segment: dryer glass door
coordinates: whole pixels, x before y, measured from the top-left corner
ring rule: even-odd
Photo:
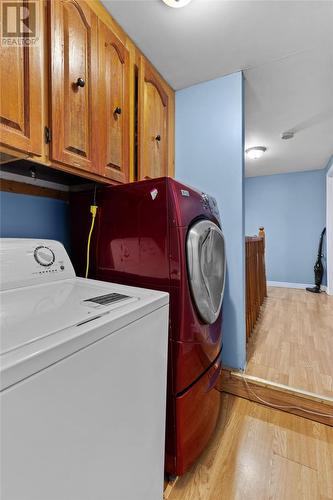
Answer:
[[[190,286],[194,302],[201,318],[204,322],[210,324],[215,322],[219,315],[221,309],[225,283],[225,272],[226,266],[224,238],[221,229],[211,221],[207,220],[200,220],[193,225],[188,233],[186,245],[187,249],[187,262]]]

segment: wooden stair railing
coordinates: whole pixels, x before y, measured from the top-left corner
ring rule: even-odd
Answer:
[[[265,235],[264,228],[260,227],[258,236],[248,237],[245,238],[246,252],[246,337],[249,338],[252,332],[260,313],[260,309],[267,294],[267,289],[265,263]]]

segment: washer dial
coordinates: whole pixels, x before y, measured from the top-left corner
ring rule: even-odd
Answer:
[[[41,265],[42,266],[47,267],[51,266],[54,262],[55,260],[55,256],[52,250],[49,248],[45,246],[38,246],[34,251],[34,257],[37,263]]]

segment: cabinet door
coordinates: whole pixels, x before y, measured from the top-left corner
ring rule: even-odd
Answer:
[[[96,103],[98,75],[97,18],[85,1],[65,0],[50,1],[51,68],[51,83],[50,90],[52,135],[50,156],[52,160],[93,172],[97,172],[98,131],[96,126],[97,120],[97,108]]]
[[[33,4],[36,15],[35,19],[36,25],[36,42],[28,45],[0,45],[0,130],[1,144],[25,153],[41,154],[43,141],[42,118],[42,39],[42,1]],[[19,10],[23,1],[11,0],[10,3],[0,1],[1,15],[7,3],[17,14],[16,5]],[[29,7],[28,3],[25,7]]]
[[[99,20],[99,109],[101,141],[99,165],[101,174],[112,180],[120,182],[127,182],[129,170],[129,55],[127,49],[108,27],[107,27]]]
[[[167,175],[168,171],[168,96],[158,75],[147,61],[141,58],[139,74],[138,130],[138,174],[139,180],[148,177],[152,178]]]

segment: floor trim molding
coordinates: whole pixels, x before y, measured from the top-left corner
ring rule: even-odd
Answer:
[[[275,408],[277,409],[328,425],[333,427],[333,399],[325,396],[319,396],[313,393],[299,389],[291,388],[287,386],[252,376],[242,372],[228,370],[223,368],[218,388],[219,390],[262,404],[266,404],[258,399],[259,398],[268,403],[267,406],[284,406],[289,408]],[[321,414],[332,415],[331,417],[308,413],[309,411],[316,412]]]
[[[313,283],[311,284],[292,283],[286,282],[271,281],[267,281],[267,285],[272,287],[289,288],[300,289],[304,289],[308,287],[313,287],[314,285]],[[327,286],[322,285],[321,288],[324,291],[326,291]]]
[[[173,489],[179,478],[179,476],[173,476],[172,478],[166,479],[165,480],[163,496],[163,499],[166,500],[168,499]]]

